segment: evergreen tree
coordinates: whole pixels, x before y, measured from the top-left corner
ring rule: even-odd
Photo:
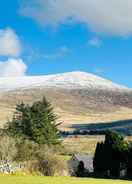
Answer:
[[[120,166],[125,163],[124,162],[123,153],[127,147],[125,142],[123,136],[122,136],[119,134],[115,132],[110,132],[109,130],[106,134],[104,145],[105,147],[105,153],[107,156],[107,168],[110,172],[111,176],[115,177],[119,177],[120,167]]]
[[[27,138],[40,144],[55,144],[59,143],[58,139],[59,137],[59,133],[57,128],[59,124],[56,123],[57,117],[54,113],[53,111],[53,107],[51,105],[46,99],[45,96],[42,101],[39,101],[34,103],[30,106],[23,103],[22,103],[16,107],[16,111],[15,113],[12,121],[8,123],[7,129],[8,133],[9,133],[14,136],[20,136],[26,138]]]
[[[102,165],[101,160],[101,155],[102,157],[101,153],[102,155],[101,151],[102,153],[101,147],[101,143],[98,142],[96,148],[94,157],[93,162],[94,172],[97,173],[101,172],[101,163]]]
[[[126,153],[128,149],[128,145],[124,140],[122,136],[115,132],[111,132],[109,131],[106,133],[105,140],[103,143],[98,143],[96,149],[94,159],[94,171],[97,173],[101,173],[102,171],[105,175],[106,174],[110,175],[114,177],[119,177],[119,173],[121,165],[124,165],[126,162]]]
[[[132,142],[131,144],[130,142],[129,147],[126,157],[127,155],[127,176],[128,178],[132,178]]]
[[[104,144],[102,141],[101,143],[97,143],[97,144],[94,157],[93,162],[94,172],[98,174],[105,173],[107,170],[107,164],[106,166],[107,157],[105,153],[105,152],[104,148],[105,150]]]
[[[83,161],[80,161],[78,166],[77,171],[76,173],[77,177],[81,177],[85,176],[85,172],[84,174],[85,169]]]

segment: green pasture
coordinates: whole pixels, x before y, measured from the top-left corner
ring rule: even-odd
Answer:
[[[32,176],[10,176],[6,175],[8,176],[0,176],[0,183],[3,184],[131,184],[132,182],[132,181],[113,180],[109,180],[95,179],[79,178],[63,177],[48,177]]]

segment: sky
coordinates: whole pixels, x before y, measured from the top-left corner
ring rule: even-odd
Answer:
[[[43,75],[77,71],[82,71],[96,74],[111,80],[117,83],[132,87],[132,10],[131,12],[132,4],[131,0],[71,0],[5,0],[0,2],[0,77],[13,77],[35,75]]]

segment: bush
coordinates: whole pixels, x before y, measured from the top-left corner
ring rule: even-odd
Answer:
[[[14,160],[16,156],[17,153],[16,142],[14,139],[6,135],[1,135],[0,138],[0,161],[4,161],[9,162]]]
[[[15,160],[18,161],[24,161],[35,160],[36,158],[37,153],[39,148],[38,144],[35,143],[31,141],[27,140],[19,139],[21,140],[17,140],[17,145],[16,143],[17,149],[17,154]]]
[[[39,160],[45,158],[45,156],[50,154],[55,153],[55,151],[51,145],[50,147],[47,145],[40,145],[34,142],[27,139],[19,139],[21,140],[17,140],[16,147],[17,145],[17,150],[16,161],[24,161]]]
[[[42,160],[35,161],[29,162],[25,165],[27,165],[26,169],[29,173],[34,174],[34,173],[46,176],[56,176],[54,175],[60,176],[64,175],[64,171],[66,174],[67,168],[65,164],[58,156],[52,155],[53,156],[49,155],[47,156]]]
[[[44,160],[40,161],[42,160],[39,161],[40,171],[43,175],[48,176],[61,175],[62,173],[63,170],[64,172],[64,165],[62,161],[63,160],[58,159],[57,156],[47,156]]]
[[[25,139],[20,139],[19,141],[18,139],[16,144],[17,150],[16,161],[24,161],[39,160],[43,160],[47,155],[51,155],[58,154],[61,152],[61,145],[51,146],[46,145],[44,144],[45,145],[40,145],[32,141],[30,141],[26,139],[24,140]]]

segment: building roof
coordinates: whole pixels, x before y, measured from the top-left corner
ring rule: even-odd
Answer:
[[[74,158],[76,158],[76,160],[80,161],[78,162],[82,161],[84,164],[85,169],[88,169],[90,173],[91,172],[93,171],[93,155],[81,154],[76,154],[75,153]]]

